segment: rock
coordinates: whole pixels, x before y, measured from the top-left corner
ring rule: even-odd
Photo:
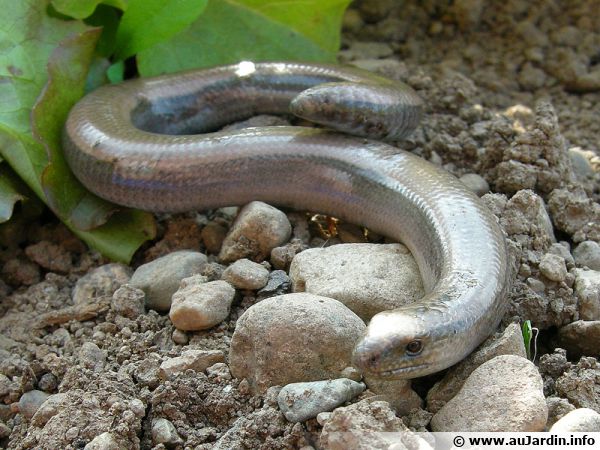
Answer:
[[[398,416],[402,416],[407,415],[410,411],[423,405],[423,401],[416,392],[411,389],[411,384],[410,380],[390,380],[366,377],[364,381],[370,391],[377,395],[377,399],[388,402]]]
[[[117,289],[130,280],[133,271],[129,267],[122,264],[112,263],[97,267],[89,272],[78,280],[72,292],[73,300],[74,304],[81,304],[89,302],[94,298],[105,296],[111,297]]]
[[[49,392],[56,390],[58,383],[57,377],[51,373],[46,373],[42,375],[38,382],[38,386],[42,391]]]
[[[579,244],[573,251],[573,256],[577,265],[581,267],[586,267],[592,270],[596,271],[600,271],[600,246],[597,242],[591,241],[584,241]]]
[[[236,288],[239,289],[255,290],[263,288],[268,283],[269,271],[262,265],[246,259],[242,259],[235,262],[225,269],[222,275],[222,279],[228,282]]]
[[[555,189],[550,195],[548,199],[548,207],[554,223],[557,229],[570,235],[574,242],[582,242],[588,240],[600,241],[600,205],[589,198],[583,189],[579,188],[575,188],[570,191],[566,189]]]
[[[570,252],[570,247],[569,243],[563,241],[561,242],[552,244],[548,250],[548,253],[560,256],[564,259],[567,266],[567,268],[573,268],[575,262],[573,257]]]
[[[184,250],[171,253],[139,267],[134,273],[129,283],[133,287],[143,290],[146,295],[146,307],[150,309],[154,309],[158,311],[168,311],[171,305],[171,298],[178,288],[181,281],[182,280],[200,272],[207,262],[207,258],[204,254],[193,251]]]
[[[197,372],[202,372],[214,364],[225,361],[223,352],[215,350],[198,350],[190,349],[182,352],[181,356],[167,359],[160,365],[159,374],[160,378],[164,380],[171,379],[181,374],[187,370],[193,370]]]
[[[130,319],[134,319],[141,315],[145,314],[145,293],[141,290],[126,284],[117,289],[112,296],[111,307],[114,312],[122,316]]]
[[[5,262],[2,268],[2,279],[12,286],[17,287],[22,285],[27,286],[33,285],[39,282],[41,277],[40,268],[37,264],[25,259],[16,258],[12,258]]]
[[[594,357],[582,357],[577,364],[572,366],[561,375],[555,382],[555,387],[557,394],[569,400],[569,402],[579,408],[590,408],[600,413],[600,363]]]
[[[580,269],[574,269],[573,272],[575,276],[574,289],[576,295],[579,301],[578,307],[580,320],[600,320],[600,271]]]
[[[212,365],[206,369],[207,377],[222,380],[230,380],[232,377],[228,365],[222,362],[220,362]]]
[[[550,432],[600,432],[600,414],[592,409],[586,408],[579,408],[570,412],[560,419],[551,427]]]
[[[484,195],[490,191],[490,187],[488,183],[484,178],[477,174],[473,173],[469,173],[460,177],[459,180],[472,191],[480,197]]]
[[[84,342],[81,347],[79,353],[79,363],[85,367],[92,370],[97,371],[101,371],[103,368],[106,361],[107,356],[106,351],[101,350],[95,343],[91,342]]]
[[[379,312],[399,307],[421,298],[424,294],[420,273],[414,259],[406,247],[400,244],[341,244],[325,248],[312,248],[296,255],[290,267],[290,275],[293,292],[306,292],[336,299],[343,303],[362,319],[366,321]]]
[[[178,329],[175,329],[172,334],[172,338],[173,342],[179,345],[185,345],[189,342],[189,338],[186,332],[183,331]]]
[[[540,272],[547,278],[553,281],[560,282],[565,280],[567,272],[565,261],[563,257],[553,254],[547,253],[541,258],[539,266]]]
[[[575,410],[575,407],[568,402],[568,400],[562,398],[556,397],[547,397],[546,401],[548,408],[548,419],[546,424],[546,428],[549,428],[561,418],[571,411]]]
[[[526,358],[526,351],[520,327],[516,322],[508,325],[501,335],[495,335],[487,339],[485,342],[466,358],[455,366],[449,369],[445,376],[430,389],[427,394],[427,399],[428,409],[433,412],[437,412],[440,408],[457,394],[470,374],[476,369],[484,363],[500,355],[514,355]]]
[[[31,419],[40,407],[50,396],[50,395],[42,391],[36,390],[32,390],[24,393],[20,398],[18,404],[18,409],[21,414],[28,419]]]
[[[183,443],[174,425],[168,420],[164,418],[157,418],[152,421],[152,427],[151,431],[152,435],[152,444],[157,445],[162,444],[166,447],[172,447]]]
[[[324,423],[320,438],[321,447],[328,450],[345,450],[349,449],[366,450],[381,450],[411,448],[429,449],[425,441],[408,433],[409,430],[396,415],[386,402],[367,399],[351,405],[335,409]]]
[[[68,273],[72,268],[72,257],[71,253],[61,246],[45,240],[43,240],[35,244],[30,245],[25,249],[25,253],[29,259],[48,271],[63,273]]]
[[[104,432],[97,436],[91,441],[85,445],[84,450],[127,450],[127,446],[119,443],[115,436],[109,432]]]
[[[600,320],[592,321],[587,321],[579,320],[560,328],[559,333],[559,343],[561,347],[567,350],[568,354],[571,359],[577,359],[582,356],[600,356]]]
[[[291,225],[285,214],[274,207],[261,202],[255,201],[243,207],[232,225],[224,241],[218,258],[223,262],[231,262],[243,258],[247,258],[260,262],[270,255],[272,249],[282,245],[291,237]]]
[[[220,323],[228,317],[235,294],[235,289],[225,281],[206,282],[204,277],[197,275],[181,281],[181,288],[172,295],[172,305],[169,314],[171,320],[175,327],[181,330],[201,330],[210,328]]]
[[[340,377],[340,373],[350,364],[352,352],[356,342],[364,332],[366,327],[363,321],[337,300],[309,294],[296,293],[269,298],[251,306],[238,320],[231,342],[229,360],[232,374],[239,379],[246,378],[255,392],[264,393],[270,386]]]
[[[270,272],[267,284],[265,287],[258,291],[257,296],[259,300],[278,295],[282,295],[290,291],[291,281],[286,272],[282,270],[275,270]]]
[[[277,400],[279,407],[284,414],[287,420],[291,422],[301,422],[317,416],[320,412],[330,411],[342,404],[351,400],[365,390],[365,385],[345,378],[322,381],[298,383],[292,383],[285,386],[280,390]]]
[[[42,428],[52,417],[56,415],[66,402],[70,401],[68,393],[58,393],[49,396],[38,408],[31,420],[32,425],[38,428]]]
[[[299,239],[293,238],[290,242],[283,246],[272,249],[270,259],[271,264],[275,269],[288,270],[291,263],[296,254],[306,249],[308,247]]]
[[[536,367],[527,359],[512,355],[500,355],[486,362],[476,369],[465,382],[459,393],[441,408],[432,418],[431,425],[433,431],[493,432],[498,431],[510,432],[529,431],[542,431],[546,424],[548,412],[543,392],[543,381]]]
[[[509,235],[517,237],[521,235],[528,236],[532,241],[531,245],[537,248],[543,248],[549,246],[556,241],[551,220],[546,209],[543,199],[532,191],[528,190],[521,190],[508,200],[500,221],[503,227]]]

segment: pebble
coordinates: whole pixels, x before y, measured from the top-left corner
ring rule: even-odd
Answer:
[[[338,52],[338,55],[340,62],[346,62],[359,59],[384,58],[392,56],[394,52],[392,48],[388,43],[378,42],[366,42],[354,41],[348,49]]]
[[[575,269],[571,272],[575,274],[574,290],[579,302],[578,306],[579,314],[579,318],[583,320],[600,320],[600,271],[581,269]]]
[[[402,416],[407,415],[410,411],[423,405],[423,401],[416,392],[411,389],[411,384],[410,380],[389,380],[365,376],[364,382],[370,391],[377,395],[378,400],[387,401],[398,416]]]
[[[152,426],[151,430],[152,438],[152,444],[157,445],[162,444],[166,447],[172,447],[183,443],[183,442],[174,425],[168,420],[164,418],[157,418],[152,421]]]
[[[38,382],[38,387],[43,391],[47,392],[51,392],[55,390],[58,386],[58,382],[57,377],[53,374],[48,372],[41,376]]]
[[[596,271],[600,271],[600,244],[594,241],[584,241],[579,244],[573,251],[573,256],[577,265],[582,267],[586,267],[592,270]]]
[[[172,295],[172,304],[169,314],[170,319],[175,327],[181,330],[202,330],[210,328],[222,322],[228,317],[235,294],[235,289],[225,281],[218,281],[206,282],[206,277],[196,275],[182,280],[180,289]]]
[[[189,342],[189,337],[186,332],[178,329],[175,329],[172,334],[172,338],[173,342],[179,345],[185,345]]]
[[[525,358],[512,355],[502,355],[485,362],[470,375],[457,395],[442,407],[432,418],[431,425],[433,431],[494,432],[527,432],[543,431],[547,420],[548,412],[543,392],[543,381],[535,365]]]
[[[212,365],[216,363],[224,362],[225,358],[223,352],[216,350],[200,350],[190,349],[182,352],[181,356],[167,359],[160,365],[159,374],[161,379],[166,380],[174,378],[187,370],[193,370],[197,372],[202,372]]]
[[[387,402],[366,399],[345,407],[339,407],[332,412],[324,423],[320,438],[322,448],[330,450],[363,449],[373,450],[414,448],[423,449],[429,449],[429,446],[423,446],[424,442],[417,437],[413,441],[408,429],[401,419],[397,417]],[[406,442],[405,439],[412,439]]]
[[[490,191],[490,187],[488,183],[484,178],[477,174],[473,173],[467,173],[458,179],[473,192],[480,197],[484,195]]]
[[[345,378],[339,379],[322,381],[298,383],[292,383],[284,386],[280,391],[277,399],[279,407],[284,414],[287,420],[291,422],[301,422],[316,417],[320,412],[331,411],[338,406],[351,400],[365,390],[365,385]]]
[[[465,381],[473,371],[487,361],[501,355],[514,355],[526,358],[526,351],[523,340],[521,329],[518,323],[511,323],[507,327],[500,335],[494,335],[489,338],[479,347],[465,359],[448,370],[444,377],[433,386],[427,393],[427,401],[428,409],[433,412],[437,412],[441,406],[453,398],[459,391],[462,387]]]
[[[49,396],[38,408],[31,420],[33,425],[38,428],[42,428],[52,417],[59,413],[66,403],[71,401],[67,393],[58,393]]]
[[[139,267],[134,273],[129,283],[133,287],[143,290],[146,295],[146,308],[161,311],[168,311],[171,306],[171,298],[179,287],[181,280],[190,277],[195,274],[200,273],[203,267],[207,262],[207,258],[204,254],[193,251],[184,250],[171,253]]]
[[[228,365],[222,362],[219,362],[212,365],[205,370],[209,378],[215,378],[219,380],[230,380],[232,377]]]
[[[41,277],[40,268],[37,264],[25,259],[16,258],[12,258],[5,262],[2,268],[2,278],[9,284],[16,287],[21,285],[30,286],[40,282]]]
[[[117,289],[112,296],[111,307],[114,312],[122,316],[130,319],[134,319],[141,315],[145,314],[145,294],[143,290],[134,287],[126,284]]]
[[[332,299],[304,293],[297,293],[268,298],[249,307],[238,320],[231,342],[229,358],[231,372],[238,379],[246,378],[254,392],[263,393],[271,386],[307,381],[321,380],[340,377],[340,373],[350,364],[352,352],[355,344],[365,331],[366,327],[363,321],[341,303]]]
[[[100,372],[103,368],[106,361],[107,356],[106,352],[100,349],[95,343],[91,342],[84,342],[81,347],[79,353],[79,363],[85,367],[92,370],[96,372]]]
[[[574,259],[570,251],[570,245],[566,242],[562,241],[557,243],[552,244],[548,250],[548,253],[554,254],[560,256],[565,259],[565,262],[568,268],[572,268],[575,263]]]
[[[271,263],[275,269],[288,270],[291,263],[296,254],[306,249],[307,248],[300,239],[294,238],[286,245],[280,247],[276,247],[271,251],[270,260]]]
[[[343,303],[366,322],[374,315],[384,310],[390,310],[413,302],[423,297],[424,293],[421,276],[415,261],[406,247],[401,244],[340,244],[324,248],[312,248],[296,255],[290,267],[290,276],[293,292],[306,292],[335,299]]]
[[[32,390],[24,393],[20,398],[18,404],[18,410],[22,415],[28,419],[31,419],[40,407],[51,395],[39,390]]]
[[[72,296],[75,304],[89,303],[91,299],[103,296],[112,296],[117,289],[124,284],[129,282],[133,271],[129,267],[122,264],[114,263],[100,266],[92,270],[78,280],[73,289]]]
[[[291,285],[291,281],[289,277],[285,271],[281,270],[275,270],[271,272],[270,271],[268,281],[265,287],[258,291],[257,296],[259,300],[270,297],[287,293],[289,290]]]
[[[600,363],[595,357],[581,357],[577,364],[572,364],[560,373],[560,377],[556,379],[555,386],[557,394],[558,395],[567,399],[574,405],[581,408],[590,408],[600,412]]]
[[[552,396],[546,398],[546,402],[548,407],[548,419],[546,424],[546,428],[549,428],[561,418],[565,416],[568,413],[576,409],[568,400],[558,397]]]
[[[228,267],[225,270],[222,275],[222,279],[228,282],[236,288],[238,289],[257,290],[263,288],[267,284],[269,276],[269,271],[262,265],[246,259],[241,259],[236,261]]]
[[[109,432],[104,432],[97,436],[91,441],[85,445],[84,450],[124,450],[127,448],[118,442],[114,435]]]
[[[600,320],[588,321],[578,320],[560,328],[559,331],[559,339],[560,347],[566,349],[571,359],[576,359],[582,356],[600,356]]]
[[[257,261],[262,261],[269,256],[273,248],[281,246],[291,237],[291,225],[285,214],[279,210],[262,202],[254,201],[243,207],[236,218],[223,242],[219,255],[220,262],[231,262],[243,258],[247,258]]]
[[[61,246],[45,240],[28,246],[25,250],[27,257],[43,268],[49,271],[61,273],[68,273],[72,268],[72,257],[71,253]]]
[[[567,275],[567,270],[565,260],[563,257],[554,254],[548,253],[541,257],[539,265],[540,272],[547,278],[550,280],[558,282],[564,281]]]
[[[600,432],[600,414],[597,412],[589,408],[579,408],[570,412],[557,421],[549,430],[551,432]]]

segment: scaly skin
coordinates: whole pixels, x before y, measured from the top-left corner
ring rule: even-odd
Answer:
[[[82,183],[97,195],[119,204],[151,211],[186,211],[241,204],[254,200],[329,214],[359,224],[404,243],[411,250],[420,268],[427,294],[419,303],[376,314],[354,352],[353,363],[365,374],[385,378],[414,378],[447,368],[464,358],[497,327],[504,310],[509,278],[505,240],[497,222],[482,202],[453,176],[422,159],[384,143],[315,128],[291,127],[267,127],[215,133],[205,133],[229,122],[262,113],[282,113],[291,108],[296,114],[348,133],[382,139],[395,139],[409,134],[418,123],[422,107],[419,97],[407,86],[363,71],[337,66],[295,63],[247,63],[130,81],[97,89],[79,102],[70,113],[64,133],[64,149],[69,164]]]

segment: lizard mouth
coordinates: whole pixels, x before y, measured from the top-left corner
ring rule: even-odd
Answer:
[[[417,365],[405,367],[401,367],[393,369],[377,371],[373,371],[373,374],[379,376],[383,377],[387,377],[407,374],[425,368],[429,366],[429,364],[421,364]]]

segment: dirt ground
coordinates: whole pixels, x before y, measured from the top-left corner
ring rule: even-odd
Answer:
[[[578,319],[580,312],[571,276],[559,283],[540,276],[540,260],[554,244],[531,211],[541,204],[548,210],[557,240],[573,246],[582,241],[600,241],[600,191],[600,1],[594,0],[512,0],[491,3],[480,0],[357,1],[346,14],[340,59],[403,80],[417,90],[426,102],[426,116],[411,137],[397,146],[410,150],[459,176],[476,172],[488,181],[492,194],[485,200],[499,217],[513,246],[517,276],[511,295],[511,305],[504,322],[531,319],[541,330],[538,358],[546,353],[542,369],[547,397],[564,397],[577,407],[586,402],[573,396],[553,367],[571,368],[569,381],[576,384],[593,363],[553,352],[559,328]],[[160,237],[137,252],[131,269],[116,266],[109,285],[90,285],[92,301],[77,303],[74,298],[75,284],[92,269],[109,262],[90,250],[50,216],[35,223],[21,222],[2,226],[0,236],[0,447],[15,449],[39,448],[82,449],[93,437],[112,429],[126,448],[254,448],[271,449],[319,447],[320,424],[314,419],[294,425],[284,419],[270,390],[263,396],[251,396],[245,384],[225,371],[186,372],[168,381],[158,375],[162,360],[180,355],[184,345],[207,350],[222,350],[226,356],[236,320],[257,298],[249,291],[237,296],[228,319],[208,331],[177,333],[167,315],[149,311],[132,319],[116,313],[111,306],[112,292],[141,264],[178,249],[194,249],[209,254],[210,260],[216,262],[211,242],[201,232],[208,225],[226,230],[233,218],[230,209],[159,217]],[[17,405],[23,394],[34,389],[59,396],[46,417],[27,418]],[[152,421],[164,417],[175,426],[179,438],[168,444],[153,444]],[[441,374],[415,382],[415,390],[423,396]],[[533,290],[531,278],[545,283]],[[319,236],[319,229],[311,227],[312,236]],[[600,412],[598,403],[588,406]]]

